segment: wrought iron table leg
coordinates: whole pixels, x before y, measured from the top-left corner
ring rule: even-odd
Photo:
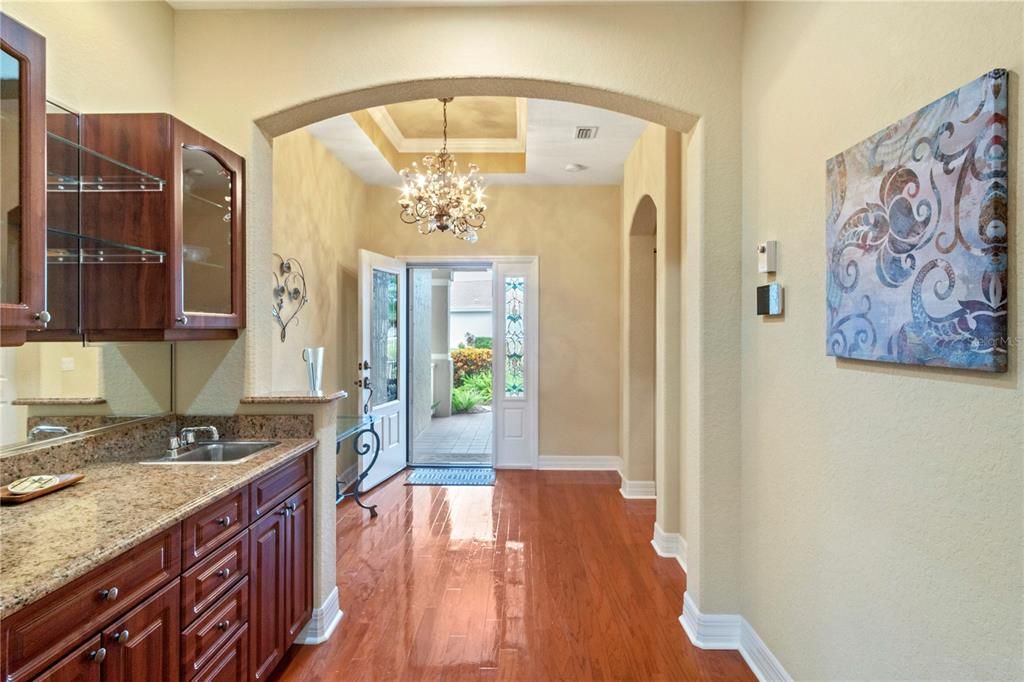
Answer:
[[[372,450],[373,456],[369,464],[357,478],[355,483],[353,492],[339,495],[336,502],[339,502],[346,497],[353,497],[358,506],[369,511],[371,518],[377,517],[376,505],[367,505],[361,501],[360,485],[367,476],[376,462],[381,450],[382,442],[372,423],[369,427],[356,433],[353,438],[353,449],[358,456],[365,456]],[[360,443],[361,437],[368,433],[373,437],[370,443]]]

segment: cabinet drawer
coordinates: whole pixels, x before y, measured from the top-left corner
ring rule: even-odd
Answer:
[[[254,482],[250,485],[253,514],[254,519],[265,515],[291,494],[311,481],[311,452],[307,452],[296,459],[277,468]]]
[[[163,584],[177,577],[180,572],[180,529],[176,526],[131,549],[109,562],[51,594],[6,618],[0,626],[2,642],[2,674],[9,680],[25,679],[36,675],[115,618],[127,611]]]
[[[217,655],[248,622],[248,577],[241,580],[235,587],[181,634],[184,678],[187,682],[193,678],[214,659]]]
[[[101,663],[106,654],[106,650],[101,647],[100,637],[96,636],[71,653],[34,680],[34,682],[99,682],[101,678]]]
[[[182,575],[182,623],[185,627],[231,589],[249,570],[249,531],[247,529]]]
[[[183,551],[182,566],[187,569],[201,559],[211,554],[227,540],[241,529],[249,525],[249,497],[247,489],[243,488],[205,507],[182,522],[182,547]]]
[[[199,671],[194,679],[197,682],[248,682],[248,675],[249,663],[248,659],[249,643],[249,632],[248,625],[243,625],[230,642],[205,666]]]

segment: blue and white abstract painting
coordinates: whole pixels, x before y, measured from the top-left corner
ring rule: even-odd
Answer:
[[[897,363],[1002,372],[1007,370],[1008,252],[1008,80],[1006,70],[993,70],[826,161],[830,207],[827,219],[827,353],[832,356]]]

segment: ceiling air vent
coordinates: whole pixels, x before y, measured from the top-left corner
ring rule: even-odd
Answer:
[[[577,126],[575,129],[574,139],[579,140],[591,140],[596,138],[598,131],[598,127],[594,126]]]

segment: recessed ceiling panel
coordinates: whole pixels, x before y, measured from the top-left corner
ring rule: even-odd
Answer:
[[[517,119],[516,97],[458,97],[448,104],[448,136],[452,139],[513,139],[517,137]],[[441,137],[443,119],[441,102],[435,99],[389,104],[385,108],[401,134],[408,139],[424,138],[436,139]]]

